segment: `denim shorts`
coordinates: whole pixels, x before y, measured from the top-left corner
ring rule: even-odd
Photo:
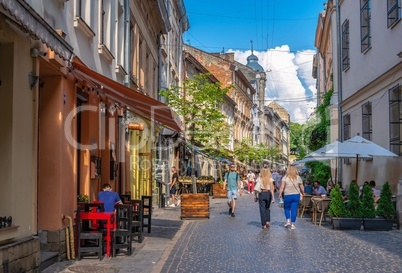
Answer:
[[[237,199],[237,196],[238,190],[228,190],[227,193],[228,200],[229,202],[233,200],[233,199]]]

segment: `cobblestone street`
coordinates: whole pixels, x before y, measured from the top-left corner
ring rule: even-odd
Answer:
[[[235,219],[229,216],[225,199],[211,199],[211,216],[209,220],[191,221],[176,244],[164,266],[162,272],[402,272],[402,232],[395,230],[389,232],[347,231],[332,230],[328,220],[320,227],[313,224],[308,217],[296,220],[296,230],[284,229],[285,219],[282,209],[277,202],[271,205],[271,227],[265,230],[261,230],[257,203],[253,202],[251,195],[246,194],[239,199]]]
[[[312,224],[308,214],[304,219],[297,218],[296,230],[284,229],[285,217],[278,203],[271,204],[271,227],[265,230],[261,230],[257,203],[254,203],[251,195],[246,194],[238,199],[238,207],[234,218],[229,216],[226,199],[210,199],[210,220],[180,220],[180,207],[155,209],[152,233],[145,233],[145,239],[142,244],[134,243],[134,253],[130,256],[120,255],[115,258],[105,258],[101,261],[89,258],[85,258],[80,261],[70,261],[58,263],[46,269],[43,273],[70,272],[99,272],[118,273],[136,272],[140,273],[151,272],[301,272],[321,273],[338,272],[391,272],[400,273],[402,264],[402,232],[395,229],[389,232],[347,231],[332,230],[328,217],[321,227]]]

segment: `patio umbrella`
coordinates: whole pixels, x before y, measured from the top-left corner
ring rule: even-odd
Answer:
[[[322,161],[335,159],[342,158],[355,158],[356,156],[357,155],[351,153],[335,152],[333,150],[340,146],[343,142],[335,141],[322,147],[312,152],[305,156],[302,160],[294,162],[300,163],[304,163],[312,161]],[[367,154],[362,154],[361,157],[367,158],[371,158],[371,156]],[[335,177],[337,177],[337,168],[338,162],[336,161],[335,173]],[[331,178],[332,180],[332,175]]]
[[[354,157],[358,160],[359,157],[376,156],[394,157],[399,156],[386,149],[358,135],[341,143],[325,153],[327,156],[332,155],[337,155],[340,157],[345,157],[341,155],[351,155],[348,157]],[[356,161],[356,182],[358,177],[358,164]]]

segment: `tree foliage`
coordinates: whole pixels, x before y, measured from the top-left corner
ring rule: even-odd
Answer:
[[[374,197],[372,189],[370,185],[365,185],[363,186],[362,201],[361,207],[362,211],[362,216],[365,218],[375,218],[376,214],[374,203]]]
[[[169,89],[160,91],[160,95],[168,99],[168,103],[183,119],[185,125],[186,135],[190,137],[191,142],[207,148],[218,147],[218,151],[229,142],[229,137],[230,129],[225,121],[225,116],[220,110],[219,106],[223,102],[225,94],[227,94],[230,87],[223,88],[219,82],[211,82],[208,73],[195,75],[193,78],[188,79],[184,82],[183,87],[179,86],[174,86]]]
[[[356,183],[351,183],[349,188],[348,195],[348,200],[349,200],[347,209],[348,211],[348,216],[354,218],[361,218],[362,216],[361,204],[359,198],[359,188]]]
[[[183,86],[173,86],[169,89],[159,91],[160,95],[167,98],[169,104],[183,119],[185,127],[185,132],[188,139],[192,145],[197,145],[211,154],[218,156],[223,156],[227,154],[226,147],[229,142],[229,138],[231,129],[225,121],[227,117],[220,111],[220,105],[224,100],[224,96],[229,92],[230,86],[223,89],[219,82],[212,82],[208,73],[195,75],[184,81]],[[193,191],[196,192],[196,183],[194,173],[194,167],[192,172]],[[194,152],[192,155],[192,166],[195,166]]]
[[[331,201],[328,212],[331,217],[346,217],[347,213],[346,208],[344,204],[342,195],[339,184],[336,184],[334,188],[335,189],[332,189],[330,194],[331,198]]]
[[[269,147],[265,144],[261,143],[255,146],[252,145],[252,141],[249,139],[243,139],[243,141],[236,145],[234,149],[234,153],[235,157],[241,161],[249,164],[253,163],[260,163],[264,160],[269,159],[275,161],[279,160],[280,152],[279,148],[275,147]]]
[[[385,219],[394,219],[395,215],[395,210],[394,206],[392,202],[392,194],[389,183],[387,181],[383,186],[381,190],[380,199],[378,203],[377,214],[377,215],[382,217]]]

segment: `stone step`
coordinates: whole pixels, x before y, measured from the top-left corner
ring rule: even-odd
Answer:
[[[53,264],[58,262],[58,252],[42,251],[40,253],[40,262],[41,260],[40,267],[40,271],[42,271]]]

